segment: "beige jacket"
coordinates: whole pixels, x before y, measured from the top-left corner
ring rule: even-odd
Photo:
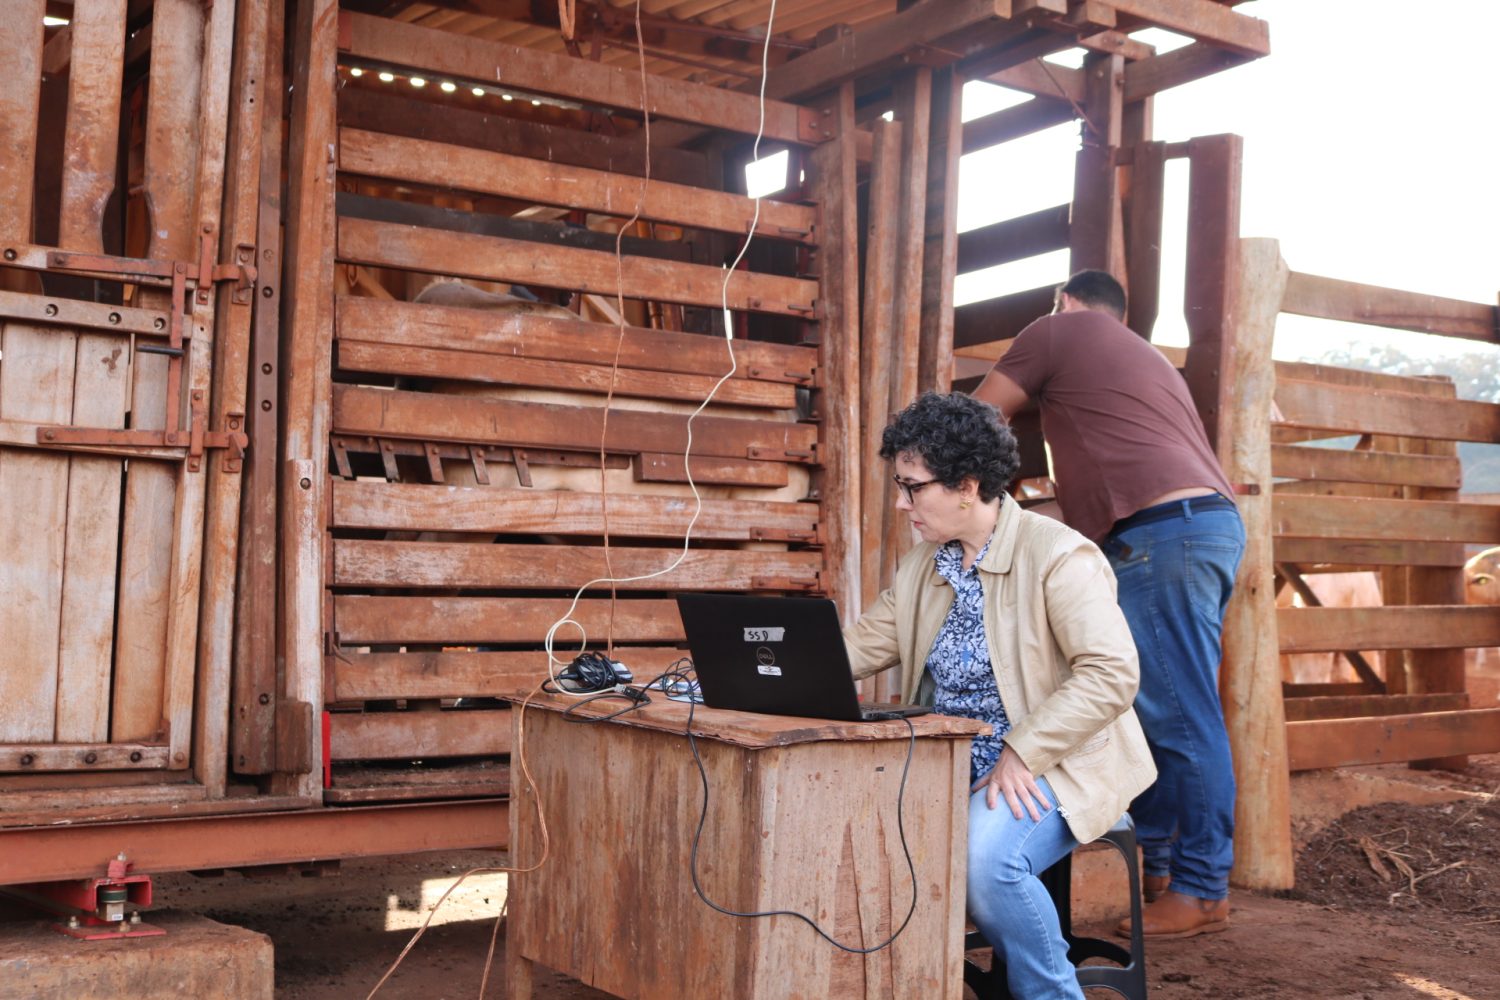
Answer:
[[[1005,740],[1033,773],[1048,779],[1074,837],[1084,844],[1098,838],[1125,813],[1132,799],[1154,781],[1156,770],[1132,703],[1139,683],[1139,665],[1131,634],[1116,601],[1116,581],[1106,559],[1095,545],[1058,521],[1023,511],[1006,499],[987,552],[978,565],[985,598],[984,623],[999,693],[1012,727]],[[930,705],[934,684],[924,664],[953,603],[953,590],[934,568],[934,543],[916,545],[899,563],[894,583],[844,635],[857,679],[897,665],[903,701]]]

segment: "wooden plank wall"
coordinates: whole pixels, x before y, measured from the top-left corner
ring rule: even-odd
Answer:
[[[1282,654],[1333,652],[1343,657],[1343,674],[1311,686],[1286,680],[1289,758],[1294,770],[1363,762],[1407,761],[1462,767],[1465,754],[1500,750],[1500,711],[1469,709],[1465,687],[1465,649],[1500,644],[1500,609],[1464,605],[1463,565],[1467,547],[1500,544],[1500,505],[1458,502],[1462,475],[1456,441],[1500,442],[1500,405],[1458,399],[1452,382],[1440,377],[1410,378],[1305,364],[1278,363],[1276,401],[1282,418],[1274,424],[1271,450],[1275,560],[1285,586],[1302,586],[1306,573],[1356,571],[1378,574],[1382,599],[1375,607],[1282,607],[1276,614]],[[1293,273],[1283,308],[1303,314],[1345,320],[1400,316],[1397,325],[1451,335],[1471,335],[1486,307]],[[1467,317],[1468,327],[1454,329],[1454,316]],[[1361,653],[1377,653],[1375,664]]]
[[[566,664],[586,633],[589,649],[608,647],[644,681],[682,656],[675,590],[825,593],[858,611],[858,484],[849,449],[858,421],[858,385],[838,375],[858,324],[852,133],[831,140],[808,165],[809,186],[825,204],[810,203],[798,188],[756,205],[712,173],[703,154],[656,150],[648,184],[640,135],[588,132],[586,113],[559,113],[544,144],[532,134],[543,126],[499,116],[482,124],[436,103],[414,113],[412,95],[393,96],[346,71],[374,60],[449,80],[474,77],[471,66],[505,64],[511,86],[607,106],[638,107],[640,74],[346,13],[338,115],[332,371],[326,577],[330,648],[323,697],[331,710],[336,793],[351,761],[402,756],[429,759],[508,751],[508,725],[480,727],[493,737],[475,740],[475,716],[453,707],[537,682],[548,672],[543,642],[586,582],[594,581],[555,636],[558,655]],[[653,77],[646,86],[658,114],[716,128],[717,142],[747,145],[744,95]],[[799,143],[797,107],[771,101],[767,118],[783,141]],[[723,268],[754,224],[754,251],[723,292]],[[852,93],[830,97],[834,131],[853,129]],[[691,438],[691,475],[703,499],[696,508],[682,458]],[[721,295],[726,297],[736,338],[725,340]],[[713,404],[688,420],[716,385]]]
[[[182,774],[132,775],[128,771],[187,771],[192,750],[222,738],[226,705],[198,675],[198,601],[208,476],[186,471],[181,447],[138,448],[128,463],[111,444],[68,453],[48,443],[46,424],[110,431],[185,430],[193,398],[214,430],[222,429],[223,388],[210,396],[216,305],[211,275],[191,291],[182,330],[187,342],[177,376],[169,377],[167,356],[150,350],[172,323],[169,292],[138,275],[200,267],[205,238],[216,255],[224,180],[227,110],[236,22],[235,4],[214,10],[193,0],[159,0],[148,14],[123,0],[76,0],[64,26],[43,27],[45,4],[27,1],[7,7],[0,45],[11,71],[0,95],[0,239],[7,244],[5,257],[31,269],[0,273],[0,428],[0,630],[8,649],[0,676],[0,757],[0,791],[57,788],[24,796],[24,808],[79,804],[76,789],[90,787],[89,806],[131,800],[148,781],[174,784],[155,798],[192,798],[222,791],[222,778],[202,772],[203,783],[185,782]],[[94,279],[66,273],[52,249],[107,257],[95,270],[122,275]],[[221,489],[216,531],[232,544],[238,500]],[[264,29],[265,3],[249,0],[239,5],[242,23]],[[180,422],[166,426],[173,392]],[[213,680],[227,686],[227,655]],[[136,45],[127,44],[127,18],[134,18]]]

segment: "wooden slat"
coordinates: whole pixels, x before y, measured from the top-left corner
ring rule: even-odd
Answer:
[[[1470,648],[1500,645],[1500,607],[1476,606],[1393,606],[1358,608],[1282,608],[1276,613],[1282,653],[1352,650]]]
[[[604,408],[461,397],[340,385],[334,388],[334,427],[337,432],[385,437],[459,441],[522,447],[599,449],[604,420]],[[753,457],[751,449],[762,448],[778,452],[771,460],[812,461],[817,429],[806,425],[719,417],[700,417],[693,422],[693,451],[699,454],[738,458]],[[682,453],[686,447],[687,415],[617,409],[609,417],[606,450],[627,453],[653,451]]]
[[[413,760],[447,756],[478,756],[510,753],[511,745],[510,709],[492,711],[480,710],[420,711],[369,713],[334,712],[330,714],[331,760]]]
[[[332,526],[397,530],[432,530],[497,533],[602,534],[604,502],[598,493],[544,491],[525,488],[475,487],[335,481],[333,485]],[[693,529],[693,538],[751,540],[763,531],[805,533],[811,542],[817,530],[818,508],[816,504],[704,499]],[[611,535],[681,538],[694,514],[693,498],[614,494],[608,497],[608,516]]]
[[[1462,484],[1462,464],[1456,459],[1435,456],[1286,445],[1272,445],[1272,476],[1283,478],[1351,483],[1421,486],[1458,489]],[[1287,484],[1279,484],[1276,489],[1281,492]]]
[[[1109,0],[1109,5],[1121,14],[1137,17],[1157,26],[1251,56],[1264,56],[1270,51],[1267,22],[1236,12],[1229,6],[1209,0]]]
[[[1500,708],[1380,717],[1293,722],[1286,725],[1290,770],[1296,771],[1363,764],[1400,762],[1500,752]]]
[[[340,701],[383,699],[503,696],[548,677],[548,660],[544,650],[498,652],[424,652],[351,654],[334,660],[334,688]],[[674,647],[614,646],[614,658],[628,667],[639,683],[645,683],[660,674],[686,653]],[[563,653],[559,647],[557,658],[566,662],[573,653]]]
[[[639,72],[513,45],[347,12],[341,14],[341,35],[346,26],[349,55],[379,63],[412,67],[489,86],[511,86],[528,92],[562,97],[594,105],[638,112],[644,107],[655,118],[666,118],[754,135],[760,122],[761,108],[756,96],[662,77],[653,78],[643,96]],[[803,124],[803,108],[768,98],[764,110],[764,137],[795,143],[812,143],[826,137]]]
[[[5,449],[0,452],[0,572],[0,628],[12,667],[0,672],[0,742],[51,739],[54,731],[60,584],[63,555],[62,521],[66,500],[67,458]],[[0,51],[6,55],[7,68],[0,86],[0,241],[25,243],[32,239],[33,192],[43,52],[43,0],[21,0],[0,17]],[[0,420],[66,422],[70,411],[72,371],[62,369],[73,358],[71,340],[49,330],[18,321],[0,323]],[[9,284],[16,276],[0,273],[0,282]]]
[[[127,743],[48,743],[32,746],[18,740],[19,745],[6,746],[0,756],[0,773],[37,773],[50,771],[85,772],[167,767],[169,763],[169,748],[165,746]]]
[[[1068,246],[1070,205],[1063,204],[957,234],[957,272],[961,274],[1022,259]]]
[[[1283,682],[1281,686],[1284,699],[1331,697],[1376,696],[1387,697],[1386,693],[1381,691],[1379,685],[1361,682],[1301,683]]]
[[[1054,64],[1038,58],[1019,65],[986,74],[984,78],[990,82],[1041,97],[1063,99],[1073,104],[1081,104],[1084,99],[1084,76],[1081,70]]]
[[[1130,171],[1129,194],[1124,216],[1127,292],[1128,302],[1127,327],[1149,340],[1160,312],[1163,217],[1165,209],[1165,144],[1160,142],[1139,142],[1133,147],[1134,155]],[[1133,116],[1139,105],[1125,105],[1124,114],[1127,123],[1137,120]]]
[[[1201,43],[1197,43],[1126,65],[1123,100],[1128,103],[1143,100],[1163,91],[1212,75],[1245,63],[1254,57]]]
[[[71,328],[77,327],[114,331],[121,335],[111,339],[112,346],[122,346],[124,334],[134,333],[166,337],[169,313],[161,310],[151,310],[0,290],[0,319],[18,319],[26,322]],[[122,363],[128,362],[128,356],[122,353],[118,360]]]
[[[724,273],[721,268],[628,256],[618,259],[611,253],[567,247],[547,247],[532,242],[345,218],[338,223],[338,257],[345,261],[446,275],[577,290],[589,293],[615,295],[622,274],[625,297],[720,308],[723,300]],[[729,283],[727,300],[730,309],[784,314],[811,318],[817,295],[817,283],[800,279],[737,271]]]
[[[1276,496],[1273,501],[1273,531],[1279,537],[1389,541],[1448,542],[1493,542],[1500,538],[1500,505],[1429,501],[1329,497]],[[1303,561],[1285,558],[1278,552],[1279,561]]]
[[[1493,343],[1500,342],[1500,313],[1495,306],[1293,272],[1282,309],[1288,313],[1464,338]]]
[[[1412,695],[1359,695],[1296,697],[1285,699],[1286,714],[1288,722],[1456,711],[1467,709],[1469,705],[1467,694],[1459,692]]]
[[[1298,563],[1307,572],[1311,566],[1330,563],[1339,567],[1336,571],[1345,572],[1353,569],[1386,566],[1462,566],[1466,558],[1464,546],[1460,544],[1304,537],[1279,537],[1275,538],[1275,557],[1277,561]]]
[[[344,645],[542,643],[552,625],[569,614],[571,600],[547,598],[493,598],[338,595],[334,597],[334,615],[337,634]],[[613,601],[586,597],[580,600],[569,616],[581,625],[587,635],[598,637],[612,631],[618,641],[662,643],[683,641],[684,636],[675,601],[654,599]],[[577,646],[577,630],[567,627],[559,632],[558,643]]]
[[[436,115],[431,102],[390,92],[389,88],[378,91],[351,85],[340,87],[337,97],[339,122],[350,127],[406,136],[441,143],[466,146],[639,177],[644,173],[645,159],[640,143],[629,134],[618,137],[582,131],[576,128],[519,120],[492,113],[452,106],[447,101]],[[651,152],[651,177],[657,180],[701,186],[711,183],[705,156],[699,152],[665,147],[653,141]]]
[[[744,235],[755,217],[755,201],[740,195],[655,180],[643,188],[641,181],[610,172],[552,163],[532,158],[345,128],[339,132],[339,163],[342,170],[383,178],[489,194],[628,217],[638,208],[641,218]],[[755,236],[813,242],[816,215],[813,208],[762,198]]]
[[[924,235],[920,333],[917,366],[917,390],[948,391],[952,369],[953,349],[957,344],[953,289],[957,262],[957,218],[959,163],[962,153],[962,100],[963,78],[952,68],[935,73],[932,84]]]
[[[1029,101],[963,123],[963,152],[967,154],[1034,133],[1075,119],[1076,113],[1072,105],[1065,101],[1051,98],[1036,97]]]
[[[73,742],[99,741],[108,738],[110,654],[113,639],[122,463],[112,459],[80,456],[70,461],[58,681],[57,740]],[[126,8],[125,0],[98,0],[74,4],[59,246],[91,254],[103,252],[102,225],[105,206],[115,186]],[[128,393],[129,345],[117,336],[79,334],[76,347],[73,424],[88,427],[124,427]],[[123,310],[109,309],[109,315],[123,319]]]
[[[805,383],[811,381],[817,356],[814,348],[744,340],[725,341],[721,338],[627,326],[622,340],[612,325],[533,314],[520,314],[342,296],[337,301],[338,337],[386,344],[474,351],[542,360],[611,365],[617,360],[622,368],[718,377],[729,371],[732,350],[739,377],[780,382]]]
[[[42,72],[41,61],[44,38],[44,0],[18,0],[7,6],[6,16],[0,19],[0,51],[6,58],[6,72],[0,86],[0,242],[30,242],[37,132]]]
[[[1277,402],[1282,411],[1284,425],[1352,433],[1378,433],[1448,441],[1500,442],[1500,404],[1451,399],[1432,398],[1424,395],[1387,392],[1373,394],[1361,388],[1290,379],[1277,379]]]
[[[859,350],[859,422],[855,446],[864,457],[878,455],[882,432],[888,421],[892,376],[891,361],[897,312],[898,245],[907,230],[902,217],[901,176],[904,122],[898,120],[873,122],[874,138],[865,231]],[[887,507],[884,463],[867,459],[857,465],[860,478],[860,508],[859,544],[861,607],[870,607],[882,589],[881,571],[884,525]]]
[[[162,731],[167,698],[168,619],[172,611],[172,560],[178,500],[178,469],[150,463],[132,463],[127,472],[120,563],[121,583],[115,641],[115,669],[110,726],[112,740],[152,739]],[[150,69],[152,82],[146,110],[145,181],[151,236],[146,256],[158,260],[193,260],[197,251],[198,220],[194,215],[198,182],[199,100],[203,90],[202,72],[204,9],[192,0],[167,0],[155,6]],[[142,355],[135,358],[132,393],[132,427],[150,430],[166,428],[167,359]],[[164,291],[148,291],[141,294],[142,306],[162,308],[169,298]]]
[[[790,481],[789,466],[784,463],[710,457],[694,454],[691,458],[691,481],[699,485],[708,484],[776,488],[786,487]],[[634,476],[637,482],[687,483],[689,469],[682,453],[643,452],[635,456],[633,463]]]
[[[716,388],[718,377],[651,372],[623,368],[613,372],[605,366],[500,356],[473,352],[408,347],[340,339],[337,364],[344,371],[372,372],[557,389],[572,392],[585,392],[651,399],[670,399],[699,402]],[[790,410],[796,406],[796,390],[793,384],[762,382],[734,377],[718,387],[714,402]]]
[[[1013,293],[961,306],[953,310],[953,342],[956,349],[1015,337],[1032,321],[1051,312],[1055,291],[1055,286],[1045,286]]]
[[[611,546],[610,567],[606,567],[603,547],[551,545],[543,559],[536,544],[476,544],[334,540],[334,586],[407,587],[457,587],[574,589],[594,579],[616,578],[637,577],[663,570],[677,561],[681,549]],[[815,588],[823,558],[816,552],[777,552],[691,549],[673,571],[651,579],[618,583],[621,590],[748,590],[768,587],[766,581],[785,581]]]

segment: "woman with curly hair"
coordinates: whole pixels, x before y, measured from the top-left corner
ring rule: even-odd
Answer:
[[[896,666],[903,700],[991,724],[993,734],[972,741],[967,901],[970,916],[1005,965],[1010,991],[1019,998],[1082,998],[1055,908],[1037,875],[1078,846],[1102,836],[1156,776],[1150,753],[1131,705],[1139,680],[1135,645],[1115,598],[1115,577],[1095,544],[1059,522],[1023,510],[1003,491],[1020,467],[1015,439],[992,406],[961,393],[942,395],[928,392],[894,417],[884,433],[880,456],[893,464],[897,509],[906,512],[921,542],[900,561],[894,582],[844,635],[856,678]]]

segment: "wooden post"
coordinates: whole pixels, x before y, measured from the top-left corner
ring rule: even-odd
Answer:
[[[1232,441],[1232,409],[1226,403],[1234,379],[1232,337],[1228,325],[1233,314],[1232,291],[1239,272],[1240,183],[1243,141],[1238,135],[1227,134],[1190,139],[1189,143],[1190,168],[1185,307],[1189,344],[1184,375],[1215,453],[1223,457]]]
[[[279,775],[272,789],[282,794],[317,795],[321,788],[322,750],[313,728],[294,733],[279,717],[316,720],[322,709],[323,624],[322,600],[327,539],[324,523],[328,434],[331,408],[332,280],[334,271],[335,79],[338,9],[336,0],[306,0],[298,9],[289,167],[290,204],[287,219],[288,328],[284,358],[284,416],[281,497],[282,606],[280,615],[284,674],[277,724]],[[305,740],[307,754],[295,752]]]
[[[1276,620],[1271,513],[1270,422],[1275,383],[1271,344],[1288,274],[1275,240],[1242,240],[1233,321],[1236,376],[1229,387],[1228,403],[1237,415],[1238,434],[1219,455],[1229,482],[1249,485],[1252,491],[1237,498],[1247,535],[1247,544],[1224,622],[1220,691],[1233,753],[1236,782],[1234,885],[1255,889],[1287,889],[1293,885],[1288,766]]]
[[[951,384],[954,316],[953,287],[956,274],[958,169],[962,148],[961,110],[963,78],[949,68],[934,74],[932,85],[931,139],[928,150],[927,195],[923,269],[921,340],[918,361],[918,390],[947,391]]]
[[[1160,311],[1161,250],[1164,206],[1165,143],[1147,141],[1136,145],[1130,173],[1128,208],[1126,212],[1126,246],[1125,269],[1128,304],[1127,327],[1149,340]]]
[[[1070,223],[1070,270],[1101,269],[1124,281],[1123,240],[1120,195],[1115,155],[1119,147],[1122,127],[1123,57],[1117,54],[1090,53],[1084,66],[1087,94],[1082,146],[1076,158],[1074,197]]]
[[[821,522],[825,531],[822,589],[838,603],[845,624],[855,621],[860,611],[860,488],[858,455],[860,402],[858,238],[854,95],[852,83],[846,83],[831,95],[827,107],[835,137],[814,149],[809,162],[813,198],[821,209],[822,226],[817,256],[820,344],[821,397],[814,409],[822,416],[819,439]]]
[[[885,514],[889,506],[884,462],[877,457],[887,417],[892,372],[890,363],[896,307],[897,242],[904,228],[899,224],[902,122],[875,122],[873,152],[869,186],[863,307],[861,316],[860,383],[861,433],[856,461],[862,469],[861,585],[863,603],[869,606],[881,589],[881,544]]]

